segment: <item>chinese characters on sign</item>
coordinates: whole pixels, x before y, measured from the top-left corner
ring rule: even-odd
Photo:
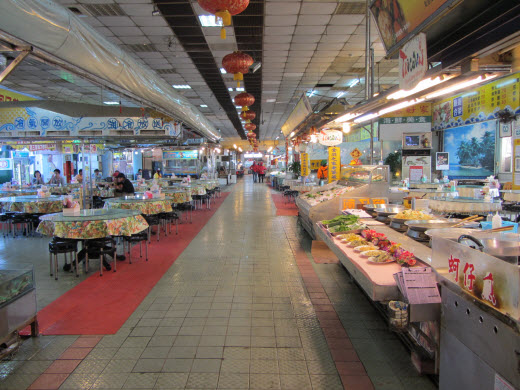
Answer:
[[[328,147],[328,181],[329,183],[340,179],[340,169],[341,165],[340,156],[340,147]]]
[[[318,170],[320,166],[321,162],[321,160],[310,160],[310,169],[313,170]]]
[[[309,163],[309,154],[307,153],[302,153],[300,154],[301,166],[301,176],[303,176],[304,177],[309,175],[310,174]]]
[[[367,205],[371,204],[376,205],[385,204],[389,203],[387,198],[370,198],[354,197],[352,198],[346,198],[342,199],[341,206],[341,211],[348,209],[356,209],[358,205]]]

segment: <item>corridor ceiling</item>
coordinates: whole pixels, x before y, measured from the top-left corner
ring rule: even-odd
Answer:
[[[238,49],[247,53],[263,64],[259,71],[244,76],[245,90],[255,96],[257,101],[251,109],[257,112],[256,123],[260,140],[275,139],[281,135],[280,129],[302,95],[309,95],[313,105],[322,100],[343,99],[348,104],[356,104],[364,99],[365,1],[290,0],[251,0],[248,8],[241,14],[233,17],[233,25],[227,28],[227,40],[220,40],[220,27],[204,27],[199,16],[210,15],[192,0],[55,0],[75,13],[109,40],[125,49],[139,62],[153,69],[172,86],[190,86],[185,89],[177,89],[212,122],[227,142],[246,137],[233,98],[238,92],[232,74],[222,74],[222,57]],[[371,39],[374,50],[376,90],[398,84],[398,61],[383,59],[385,53],[376,29],[372,22]],[[19,79],[18,71],[3,84],[7,87],[47,98],[48,93],[43,91],[34,76],[29,84]],[[92,102],[78,91],[76,85],[65,85],[67,80],[61,79],[59,87],[61,91],[71,90],[65,95],[68,101]],[[30,72],[32,67],[42,66],[32,62],[19,69]]]

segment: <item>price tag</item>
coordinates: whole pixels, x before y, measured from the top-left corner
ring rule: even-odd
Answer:
[[[372,205],[388,204],[388,198],[372,198],[356,197],[351,198],[343,198],[341,204],[341,211],[348,209],[354,209],[358,208],[358,205],[367,205],[374,204]]]

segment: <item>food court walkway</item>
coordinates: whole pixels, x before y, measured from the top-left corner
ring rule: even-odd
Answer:
[[[387,331],[385,324],[339,264],[315,264],[310,254],[310,240],[298,225],[296,217],[277,216],[268,185],[253,183],[251,177],[247,176],[231,188],[232,192],[215,214],[116,334],[105,336],[44,336],[26,341],[13,361],[0,363],[1,389],[48,388],[73,389],[298,389],[435,389],[429,379],[417,375],[410,362],[409,354],[393,334]]]

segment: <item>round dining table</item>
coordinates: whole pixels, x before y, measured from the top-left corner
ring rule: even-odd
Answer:
[[[121,209],[134,210],[138,211],[142,214],[149,215],[153,215],[166,212],[173,212],[170,199],[154,198],[150,199],[139,196],[127,196],[123,197],[118,197],[105,200],[104,209]]]
[[[39,197],[35,195],[21,195],[23,196],[8,197],[0,198],[0,204],[5,211],[14,212],[18,212],[30,214],[46,214],[59,212],[63,210],[63,197],[59,196]]]
[[[40,217],[40,223],[37,229],[39,233],[49,236],[54,236],[62,238],[84,240],[102,238],[110,236],[130,236],[138,233],[148,228],[148,224],[139,211],[134,210],[114,209],[85,209],[80,211],[77,215],[67,216],[62,213],[57,213],[45,215]]]

